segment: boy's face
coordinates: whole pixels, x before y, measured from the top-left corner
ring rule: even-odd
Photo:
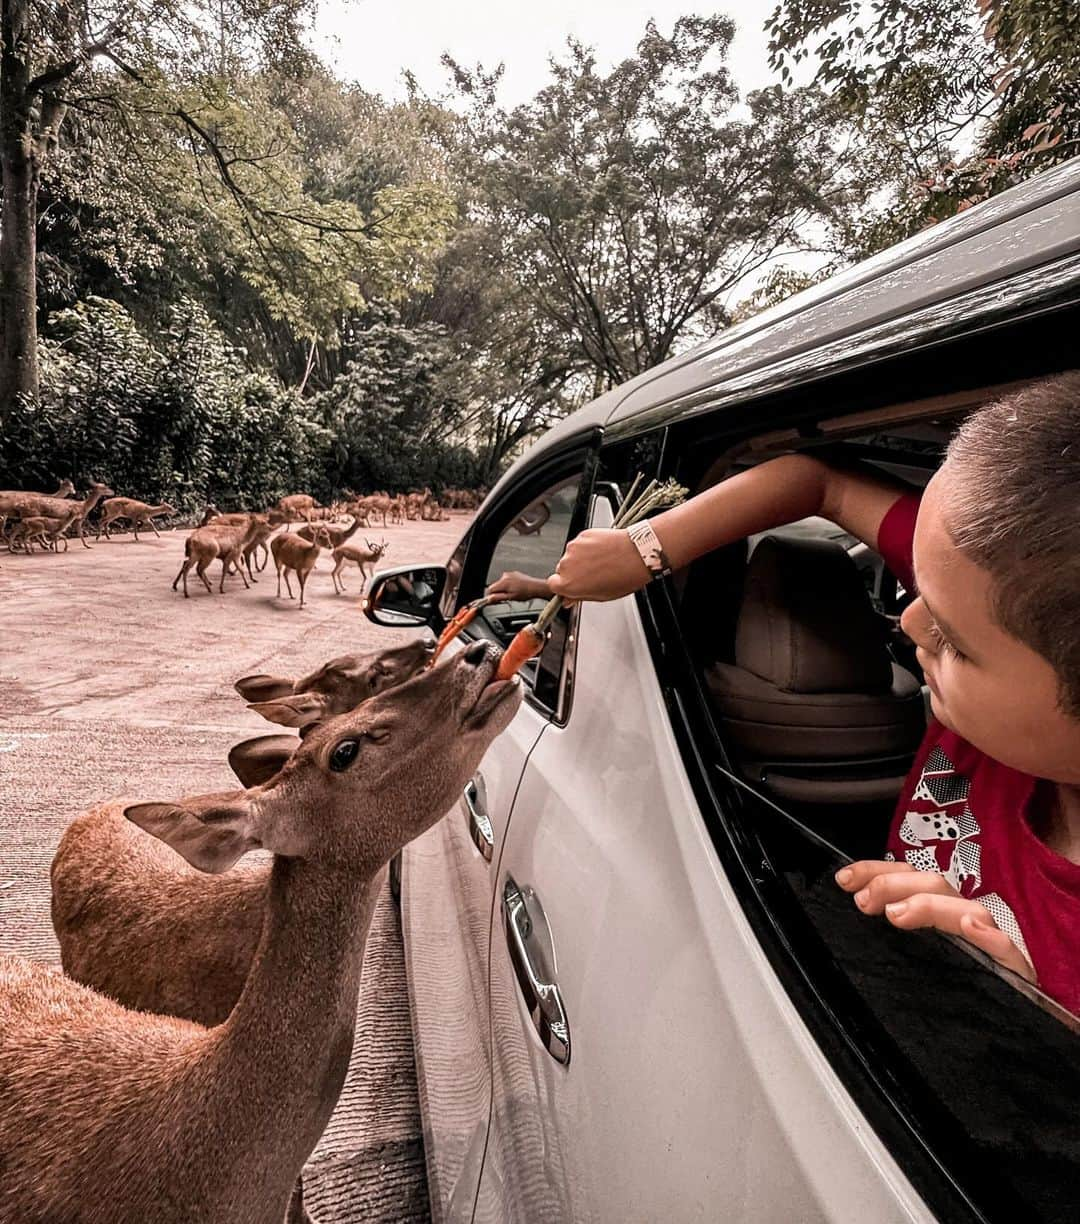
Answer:
[[[985,753],[1008,766],[1036,776],[1074,785],[1080,783],[1080,722],[1059,709],[1057,677],[1046,659],[1002,629],[992,617],[992,580],[988,572],[960,553],[949,534],[947,514],[949,483],[953,476],[947,464],[930,481],[921,503],[915,532],[914,553],[918,596],[902,615],[901,626],[918,648],[916,652],[932,694],[931,707],[937,719]]]

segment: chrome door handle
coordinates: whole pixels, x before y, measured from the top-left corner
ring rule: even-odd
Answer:
[[[486,812],[486,805],[482,779],[478,775],[467,783],[463,791],[462,802],[467,824],[471,838],[484,859],[490,863],[493,857],[494,837],[493,829]]]
[[[524,896],[512,878],[508,876],[505,884],[502,904],[505,932],[510,958],[533,1023],[546,1049],[558,1063],[569,1065],[571,1051],[568,1021],[557,984],[542,981],[534,968],[526,942],[532,930]]]

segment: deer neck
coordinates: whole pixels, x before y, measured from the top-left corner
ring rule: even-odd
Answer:
[[[340,542],[343,543],[351,537],[360,527],[360,520],[359,516],[354,516],[353,520],[348,528],[343,531]]]
[[[88,495],[84,501],[80,505],[79,510],[82,515],[88,514],[97,504],[102,498],[104,494],[100,491],[94,491]]]
[[[215,1033],[212,1075],[214,1098],[223,1113],[219,1123],[230,1133],[247,1135],[251,1155],[265,1163],[264,1178],[281,1180],[286,1190],[323,1131],[339,1095],[351,1053],[364,948],[381,880],[381,872],[360,874],[322,868],[302,860],[277,857],[271,871],[261,940],[243,990],[228,1020]]]

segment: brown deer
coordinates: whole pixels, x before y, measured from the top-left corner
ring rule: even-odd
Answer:
[[[330,547],[329,537],[324,527],[318,527],[315,540],[309,541],[296,534],[286,532],[274,538],[271,543],[271,551],[277,570],[277,597],[281,596],[281,582],[283,572],[289,599],[294,598],[289,581],[289,571],[295,572],[300,586],[300,600],[299,607],[303,609],[306,581],[323,547]]]
[[[116,804],[128,820],[148,834],[129,855],[107,861],[106,874],[135,876],[142,870],[167,870],[166,845],[181,854],[167,897],[180,922],[186,909],[184,883],[193,870],[221,874],[254,847],[273,851],[250,970],[236,1004],[225,1023],[210,1029],[174,1018],[131,1011],[43,966],[16,956],[0,959],[0,1219],[90,1224],[105,1219],[173,1224],[219,1221],[254,1224],[284,1220],[297,1178],[336,1104],[351,1053],[364,945],[384,865],[401,846],[426,830],[451,807],[494,737],[508,724],[520,702],[520,685],[495,680],[498,657],[477,643],[446,663],[320,727],[307,738],[282,771],[262,787],[167,802]]]
[[[64,479],[59,482],[57,490],[52,494],[37,493],[32,491],[8,490],[0,491],[0,535],[3,534],[7,517],[17,512],[25,499],[34,498],[66,499],[74,495],[75,491],[74,486],[70,480]]]
[[[67,498],[32,493],[14,494],[14,500],[8,503],[9,508],[5,510],[0,504],[0,514],[16,514],[20,517],[31,516],[61,517],[71,510],[72,504]],[[80,540],[86,548],[92,547],[86,542],[84,531],[86,517],[101,499],[113,496],[113,490],[104,484],[95,482],[90,484],[90,491],[86,498],[76,506],[76,512],[71,521],[78,524]]]
[[[296,534],[310,542],[314,541],[316,532],[324,532],[330,542],[330,547],[334,548],[346,542],[362,526],[359,516],[354,516],[347,527],[341,527],[330,524],[317,528],[310,524],[300,527]]]
[[[311,522],[315,516],[315,512],[319,507],[314,497],[307,494],[293,494],[280,498],[271,512],[271,521],[274,525],[301,520]]]
[[[134,499],[122,497],[111,497],[102,504],[102,516],[99,522],[96,539],[100,539],[103,530],[107,540],[111,538],[109,528],[111,524],[122,518],[131,519],[133,526],[134,541],[138,543],[138,533],[140,525],[150,527],[159,539],[160,535],[153,521],[154,517],[164,515],[176,516],[177,510],[167,503],[153,505]]]
[[[69,824],[52,864],[52,917],[65,974],[133,1009],[175,1016],[209,1026],[224,1022],[239,998],[256,946],[269,873],[268,868],[240,869],[214,878],[187,871],[173,855],[163,854],[126,820],[118,804],[104,804]],[[380,653],[333,660],[294,687],[335,678],[328,692],[319,692],[321,723],[419,675],[430,656],[429,644],[422,642]],[[242,743],[230,751],[230,762],[244,786],[262,785],[277,774],[303,742],[296,735],[271,735]],[[136,872],[103,869],[107,863],[125,863],[129,847],[145,850],[143,869]],[[255,681],[269,705],[267,682],[289,686],[280,700],[283,707],[294,694],[289,680],[253,676],[236,687]],[[168,903],[171,887],[182,888],[183,901]],[[267,741],[282,741],[275,752],[266,748]],[[288,711],[283,717],[267,716],[280,723],[292,717]]]
[[[335,591],[340,594],[346,592],[341,574],[346,564],[352,563],[358,566],[362,576],[361,593],[366,584],[368,577],[366,566],[378,562],[387,551],[389,546],[385,539],[376,545],[367,539],[365,549],[348,545],[341,545],[333,549],[332,553],[335,563],[332,575]]]
[[[245,588],[250,587],[240,565],[244,547],[255,537],[259,525],[257,515],[243,515],[244,522],[221,524],[212,523],[192,531],[185,542],[185,559],[172,585],[174,592],[182,578],[185,598],[189,597],[187,581],[188,572],[195,565],[197,576],[212,595],[212,588],[205,572],[208,566],[216,559],[221,559],[222,567],[219,593],[224,594],[225,577],[231,567],[235,567],[244,582]]]
[[[57,550],[59,540],[63,539],[64,551],[68,548],[66,530],[78,514],[78,506],[73,506],[66,514],[57,516],[35,515],[24,516],[15,522],[8,537],[9,547],[13,552],[20,545],[29,553],[34,542],[38,543],[43,550]]]

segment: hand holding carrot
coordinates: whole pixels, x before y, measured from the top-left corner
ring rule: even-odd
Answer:
[[[547,581],[552,593],[568,599],[596,601],[609,601],[634,592],[649,584],[651,575],[640,554],[625,530],[613,528],[584,530],[569,543],[553,574]]]
[[[547,579],[532,577],[518,571],[505,572],[488,587],[485,593],[489,600],[501,602],[526,601],[539,598],[547,600],[555,593],[550,587]]]

